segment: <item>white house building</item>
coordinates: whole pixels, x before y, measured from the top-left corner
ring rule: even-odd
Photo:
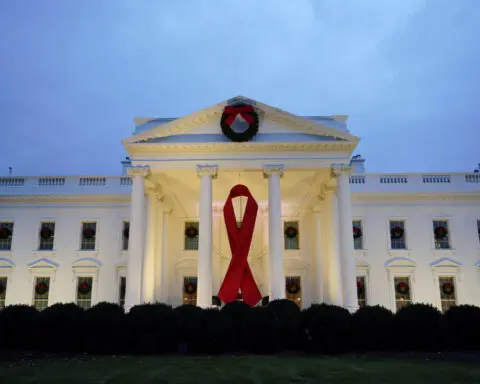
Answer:
[[[443,310],[458,304],[480,305],[480,172],[429,174],[366,174],[363,157],[351,156],[360,139],[347,130],[347,116],[301,117],[243,97],[238,97],[181,118],[136,118],[134,135],[122,141],[129,156],[123,163],[123,174],[116,176],[9,176],[0,178],[0,307],[13,304],[31,304],[40,309],[58,302],[75,302],[86,308],[102,301],[118,302],[128,308],[146,302],[164,302],[176,306],[186,302],[205,307],[236,299],[243,299],[251,305],[286,297],[303,307],[322,302],[343,306],[352,311],[363,305],[382,305],[394,311],[413,302],[430,303]],[[234,190],[252,193],[250,197],[227,198],[235,185],[244,185]]]

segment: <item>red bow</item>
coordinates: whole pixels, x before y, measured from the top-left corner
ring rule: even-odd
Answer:
[[[242,105],[240,106],[227,106],[224,108],[224,112],[227,116],[228,115],[224,121],[227,125],[231,125],[235,119],[237,115],[239,115],[245,119],[245,120],[248,124],[252,124],[254,121],[254,117],[250,114],[254,112],[253,107],[250,105]]]
[[[246,186],[242,185],[236,185],[230,192],[224,207],[224,216],[232,257],[230,264],[219,292],[218,297],[225,303],[236,301],[239,290],[241,290],[244,302],[252,307],[258,303],[262,298],[260,291],[259,291],[247,260],[252,238],[258,210],[258,205]],[[244,196],[248,198],[244,216],[241,227],[238,228],[232,201],[236,197]]]

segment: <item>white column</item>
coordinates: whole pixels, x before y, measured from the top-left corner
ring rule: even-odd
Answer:
[[[286,297],[285,292],[285,279],[283,263],[283,231],[281,205],[281,196],[280,179],[283,174],[283,165],[272,165],[264,167],[264,174],[268,179],[268,205],[269,223],[268,227],[269,239],[270,289],[270,301],[278,299],[283,299]]]
[[[163,303],[169,303],[169,285],[168,262],[168,221],[170,216],[171,210],[164,206],[161,215],[161,231],[158,233],[158,237],[161,238],[160,259],[160,292],[159,301]]]
[[[323,293],[323,281],[322,244],[322,232],[321,213],[318,207],[313,210],[315,224],[314,227],[314,237],[315,245],[314,243],[315,257],[315,282],[316,290],[315,299],[318,304],[324,302]]]
[[[327,250],[328,248],[328,261],[327,265],[328,271],[328,300],[331,305],[343,306],[342,272],[339,245],[339,239],[338,234],[339,230],[338,219],[338,206],[336,194],[331,190],[327,190],[325,194],[325,206],[328,225],[326,229],[326,236],[328,239]]]
[[[212,304],[212,288],[213,282],[212,259],[212,217],[213,213],[212,204],[212,179],[216,176],[217,166],[197,166],[197,173],[200,177],[200,192],[199,237],[198,262],[198,272],[197,301],[197,305],[201,307],[210,307]]]
[[[351,311],[355,311],[358,307],[358,302],[356,284],[356,264],[354,256],[353,243],[353,237],[350,190],[349,178],[350,168],[343,166],[333,166],[333,172],[338,178],[338,184],[337,188],[339,215],[339,229],[340,249],[342,257],[342,275],[344,307]]]
[[[154,294],[155,286],[155,276],[156,242],[156,238],[158,235],[156,228],[158,202],[156,192],[152,192],[147,195],[148,204],[147,223],[144,257],[142,275],[142,302],[147,303],[153,303],[155,300]]]
[[[135,305],[141,304],[142,294],[142,274],[144,241],[145,215],[145,186],[144,178],[149,175],[149,166],[136,166],[128,168],[128,173],[132,178],[132,185],[130,215],[129,255],[128,260],[126,288],[125,307],[127,311]]]

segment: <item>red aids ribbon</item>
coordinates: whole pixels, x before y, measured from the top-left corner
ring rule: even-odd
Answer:
[[[228,115],[228,116],[225,120],[226,125],[231,125],[235,119],[237,115],[239,115],[243,117],[248,124],[252,124],[254,121],[254,117],[250,113],[254,112],[253,107],[250,105],[242,105],[240,106],[226,106],[224,109],[224,113]]]
[[[253,234],[258,208],[257,203],[246,186],[242,185],[235,185],[231,190],[224,207],[224,216],[232,257],[230,264],[219,292],[218,297],[225,303],[236,301],[239,290],[241,290],[244,302],[252,307],[258,303],[262,298],[255,281],[247,260]],[[233,198],[243,196],[248,198],[245,210],[245,214],[240,228],[238,228],[232,202]]]

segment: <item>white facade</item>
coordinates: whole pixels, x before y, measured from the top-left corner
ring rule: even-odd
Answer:
[[[0,296],[0,305],[33,304],[40,308],[58,302],[77,301],[86,307],[101,301],[120,302],[122,277],[126,277],[125,304],[127,309],[138,303],[159,301],[177,305],[196,299],[198,305],[209,306],[218,292],[230,262],[231,254],[222,211],[230,189],[237,184],[246,185],[258,203],[259,209],[248,261],[261,294],[272,299],[290,297],[306,308],[312,303],[324,302],[343,306],[353,311],[361,304],[382,305],[394,311],[405,302],[431,303],[439,308],[454,304],[480,304],[480,173],[428,174],[367,174],[363,168],[363,158],[350,158],[359,140],[348,131],[345,116],[317,117],[299,117],[246,98],[237,98],[227,103],[243,102],[253,105],[260,118],[258,134],[249,142],[233,143],[223,135],[219,123],[225,102],[179,119],[137,119],[134,135],[122,142],[131,158],[122,176],[0,177],[0,227],[12,228],[11,235],[0,240],[0,282],[6,289]],[[39,232],[44,223],[55,223],[53,237],[42,242]],[[95,238],[82,242],[84,223],[94,223]],[[284,286],[292,278],[300,284],[300,293],[288,294]],[[298,229],[298,236],[292,240],[284,238],[285,223]],[[199,225],[199,237],[186,240],[185,227]],[[236,216],[240,221],[246,202],[244,198],[235,200]],[[85,281],[92,287],[90,293],[78,295],[78,285]],[[433,224],[447,228],[446,236],[436,239]],[[196,295],[185,294],[185,285],[196,280]],[[453,294],[444,295],[440,287],[446,282],[454,285]],[[392,240],[391,227],[403,227],[403,236]],[[46,280],[48,293],[36,294],[36,286]],[[409,293],[399,294],[397,288],[403,281],[409,286]],[[354,240],[352,225],[361,229],[361,236]],[[130,222],[128,241],[124,237],[124,222]]]

